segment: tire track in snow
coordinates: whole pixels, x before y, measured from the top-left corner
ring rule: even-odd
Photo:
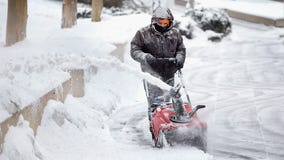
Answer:
[[[256,159],[267,159],[280,160],[284,159],[284,128],[282,114],[283,116],[284,89],[283,58],[276,56],[278,54],[261,52],[264,55],[259,56],[257,52],[252,53],[256,55],[249,54],[245,56],[246,52],[250,52],[251,48],[256,47],[258,51],[266,47],[255,46],[252,44],[245,44],[235,51],[231,51],[228,55],[217,57],[210,55],[207,58],[205,55],[195,58],[200,62],[193,65],[188,72],[187,79],[189,91],[193,103],[199,103],[206,104],[207,108],[203,111],[202,118],[207,118],[208,128],[208,137],[209,153],[217,157],[216,159]],[[219,52],[218,49],[209,48],[211,54],[216,54],[213,52]],[[272,52],[271,48],[264,50]],[[237,52],[243,52],[240,59],[240,54]]]

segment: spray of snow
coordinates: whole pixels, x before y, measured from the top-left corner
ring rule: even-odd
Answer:
[[[61,2],[42,0],[30,0],[29,5],[28,33],[27,39],[10,47],[0,47],[0,60],[0,100],[1,104],[0,113],[0,121],[11,115],[24,105],[32,101],[51,88],[70,77],[64,70],[68,68],[81,68],[98,67],[97,75],[87,75],[85,96],[81,98],[75,98],[69,95],[64,104],[56,101],[50,101],[44,112],[41,124],[38,129],[36,137],[26,121],[20,118],[18,125],[9,129],[0,155],[0,159],[9,160],[20,159],[24,160],[37,159],[66,159],[70,160],[83,159],[150,159],[179,159],[212,160],[212,156],[192,147],[167,147],[161,150],[152,148],[148,126],[146,100],[143,89],[142,79],[146,79],[164,89],[170,88],[159,80],[147,74],[140,71],[138,63],[134,62],[125,50],[124,64],[109,55],[115,48],[115,43],[128,43],[124,48],[129,49],[129,42],[139,28],[150,24],[151,15],[144,14],[114,17],[103,15],[102,22],[91,23],[90,19],[78,20],[77,26],[64,30],[60,29]],[[258,28],[248,30],[242,22],[223,43],[215,44],[207,41],[207,36],[201,30],[198,38],[191,41],[185,39],[185,44],[188,49],[189,58],[185,62],[184,73],[186,85],[190,85],[190,95],[193,102],[208,104],[208,112],[215,112],[206,116],[212,126],[211,135],[218,129],[225,131],[232,128],[224,128],[218,123],[227,122],[223,115],[217,116],[223,111],[233,116],[231,112],[223,110],[236,106],[230,98],[236,98],[238,102],[242,100],[262,98],[261,102],[270,97],[270,101],[265,103],[268,107],[272,100],[276,106],[281,106],[283,91],[282,86],[283,74],[283,61],[279,60],[266,58],[271,56],[279,59],[283,50],[283,45],[279,43],[279,34],[284,34],[283,29],[270,28],[248,24],[249,28]],[[233,132],[244,126],[238,125],[247,120],[250,115],[245,115],[238,112],[234,112],[238,117],[243,116],[242,120],[231,118],[230,127],[235,127]],[[264,109],[258,116],[264,120],[270,120]],[[0,14],[5,12],[1,9],[8,5],[6,1],[0,0]],[[221,143],[223,139],[222,135],[213,137]],[[238,140],[242,138],[238,133],[231,138]],[[1,27],[1,45],[3,42],[3,27]],[[261,122],[266,128],[271,127],[265,122]],[[265,91],[261,91],[265,85],[269,86]],[[218,146],[227,152],[225,146]],[[277,126],[273,126],[273,131],[278,130]],[[228,88],[237,88],[235,92]],[[259,93],[259,97],[254,97],[255,93]],[[273,44],[266,48],[265,44]],[[281,117],[282,109],[277,117]],[[175,14],[176,18],[182,14]],[[249,105],[242,105],[243,109]],[[273,109],[267,110],[274,113]],[[232,134],[232,129],[227,131]],[[265,63],[260,63],[263,59]],[[279,118],[282,123],[283,118]],[[228,138],[229,136],[222,132]]]

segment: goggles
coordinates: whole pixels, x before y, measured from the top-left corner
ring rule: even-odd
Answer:
[[[158,19],[157,22],[158,25],[161,26],[169,26],[170,22],[170,20],[168,19]]]

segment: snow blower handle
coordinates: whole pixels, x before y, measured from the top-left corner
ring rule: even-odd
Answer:
[[[187,100],[189,105],[192,106],[191,103],[190,99],[185,86],[183,79],[183,75],[181,69],[179,69],[178,72],[178,76],[180,79],[180,80],[182,87],[183,88],[186,95]]]
[[[169,62],[175,64],[176,64],[176,58],[156,58],[157,60],[158,61],[166,63]]]

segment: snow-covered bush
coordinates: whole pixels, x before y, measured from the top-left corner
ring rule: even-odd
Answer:
[[[143,11],[131,9],[126,8],[112,7],[110,8],[103,8],[103,14],[106,14],[114,16],[120,16],[125,15],[138,14],[142,12]],[[89,9],[83,9],[82,11],[78,11],[77,16],[77,18],[91,18],[91,10]]]
[[[78,0],[78,2],[86,3],[87,4],[91,4],[92,0]]]
[[[114,16],[120,16],[124,15],[137,14],[142,12],[142,11],[138,9],[138,10],[133,9],[126,7],[121,8],[117,7],[113,7],[109,8],[104,8],[103,13],[108,14]]]
[[[121,7],[123,3],[125,0],[103,0],[103,3],[104,7],[110,8],[113,7]],[[78,0],[78,2],[79,2],[87,4],[91,4],[92,0]]]
[[[162,5],[164,4],[159,1],[161,0],[103,0],[103,6],[107,8],[113,8],[111,7],[117,8],[117,7],[119,8],[127,6],[130,8],[134,9],[147,7],[147,8],[152,6],[154,4],[158,5]],[[79,3],[87,4],[90,5],[92,1],[93,0],[78,0]]]
[[[209,40],[214,41],[220,41],[220,40],[231,32],[231,23],[229,17],[224,11],[220,9],[206,8],[201,7],[199,8],[195,8],[197,9],[187,11],[185,15],[182,19],[177,20],[175,26],[176,27],[180,30],[181,34],[190,39],[194,38],[193,33],[196,29],[196,27],[200,28],[202,30],[206,33]]]
[[[174,25],[174,27],[179,29],[180,33],[186,37],[186,38],[191,39],[193,38],[193,32],[194,28],[192,24],[192,20],[190,23],[190,19],[187,17],[185,18],[182,19],[184,20],[175,20]]]
[[[191,15],[191,16],[195,22],[196,21],[198,25],[201,29],[205,31],[209,30],[213,31],[217,33],[222,33],[224,36],[231,32],[231,23],[229,17],[224,11],[220,9],[206,8],[200,8],[198,9],[194,9]]]
[[[123,3],[124,0],[103,0],[104,2],[104,7],[110,8],[111,7],[121,7]]]
[[[138,14],[144,12],[150,12],[150,10],[151,8],[145,4],[146,3],[141,0],[134,0],[136,1],[130,0],[121,0],[117,5],[113,3],[108,2],[104,1],[104,7],[102,11],[104,15],[105,14],[106,14],[114,16],[118,16],[134,14]],[[90,4],[89,6],[87,5],[82,4],[78,6],[77,18],[91,18],[91,9],[92,11]]]
[[[91,18],[91,11],[86,9],[85,9],[81,11],[78,11],[77,14],[77,18]]]

